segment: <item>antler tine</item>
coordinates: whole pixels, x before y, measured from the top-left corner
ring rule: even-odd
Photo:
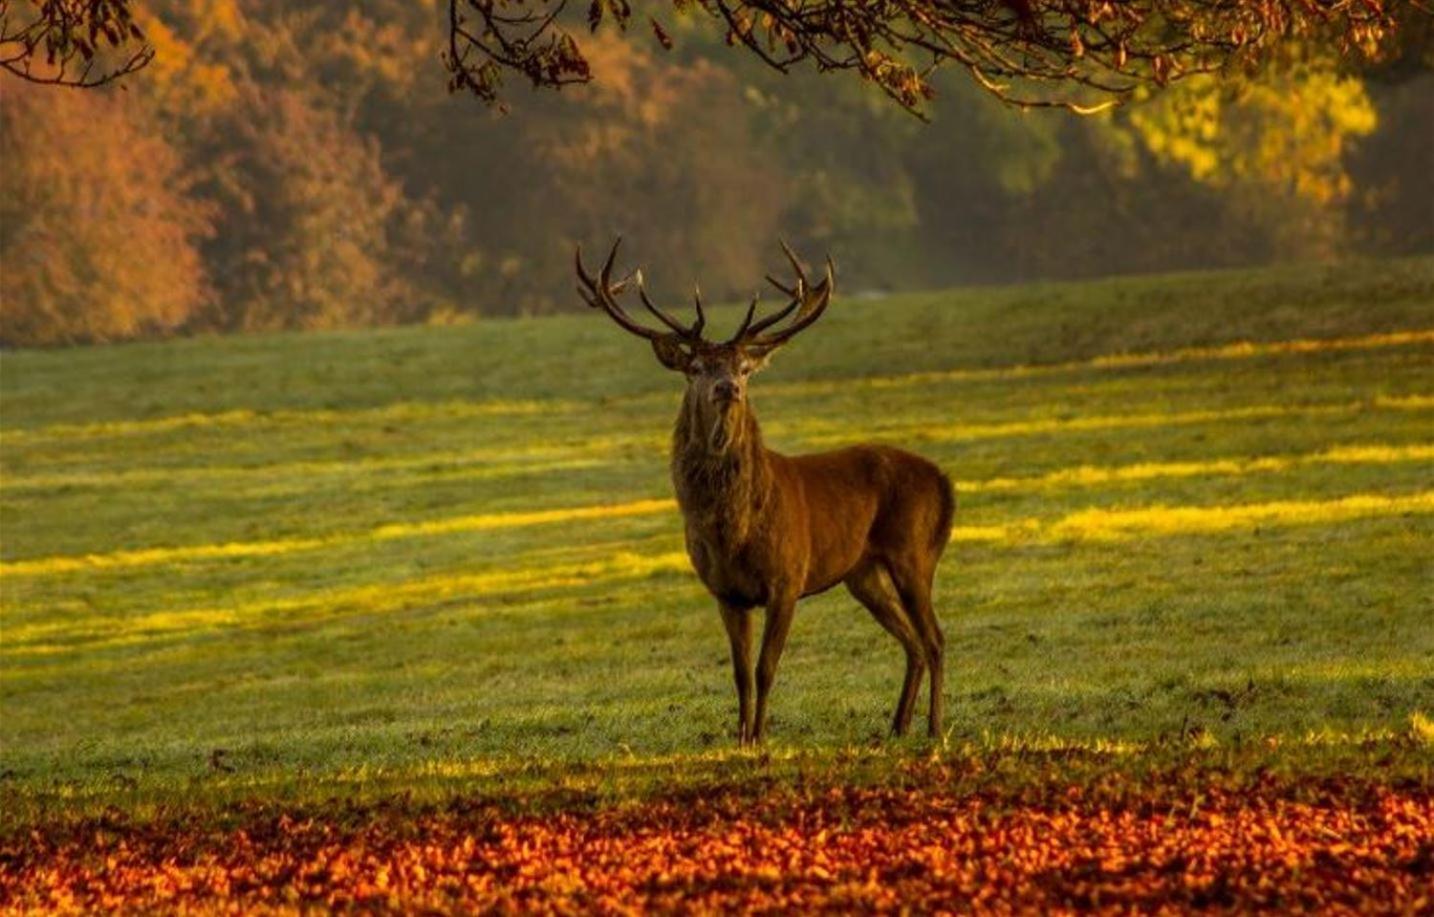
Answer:
[[[700,329],[695,326],[691,328],[680,323],[652,302],[646,293],[643,275],[640,270],[635,275],[637,288],[641,302],[648,310],[674,332],[684,337],[694,337]]]
[[[756,291],[749,305],[741,324],[727,343],[735,343],[741,340],[747,333],[754,317],[760,300],[760,291]]]
[[[792,324],[770,335],[759,339],[759,343],[768,346],[780,345],[815,322],[823,313],[829,304],[834,288],[834,264],[829,255],[826,260],[825,276],[815,289],[809,292],[805,290],[805,274],[801,272],[797,287],[808,295],[800,298],[794,297],[792,303],[779,313],[760,322],[748,332],[748,338],[754,340],[757,332],[771,326],[798,308],[797,317]],[[784,243],[783,248],[795,265],[795,258]]]
[[[596,279],[588,273],[582,259],[580,244],[575,249],[575,265],[580,284],[578,292],[589,307],[600,308],[627,331],[650,340],[676,337],[690,343],[700,339],[706,319],[699,293],[696,300],[697,318],[691,327],[683,325],[652,301],[645,291],[645,280],[641,270],[636,270],[626,278],[614,284],[611,278],[617,255],[622,239],[618,236]],[[617,302],[615,294],[622,292],[630,283],[636,286],[641,302],[648,311],[663,323],[670,332],[648,327],[634,320]]]
[[[773,276],[769,274],[764,276],[768,282],[786,295],[790,297],[798,298],[800,283],[796,284],[789,288]]]
[[[810,288],[810,282],[797,256],[784,239],[778,238],[779,244],[790,263],[797,277],[796,291],[803,294],[803,299]]]
[[[755,336],[785,319],[804,302],[803,298],[797,295],[795,290],[788,290],[780,284],[773,282],[776,286],[791,297],[791,301],[779,311],[758,321],[745,332],[750,336]]]
[[[632,319],[614,299],[613,294],[621,290],[628,281],[621,281],[615,290],[611,283],[611,274],[621,242],[621,236],[616,241],[596,280],[587,272],[582,260],[580,245],[575,248],[575,266],[581,285],[578,291],[586,303],[593,308],[601,308],[618,324],[630,333],[652,340],[660,339],[664,334],[640,324]]]
[[[700,286],[694,282],[694,304],[697,316],[692,327],[691,331],[692,337],[700,337],[706,323],[706,317],[700,289]]]
[[[790,302],[777,312],[752,324],[752,309],[738,332],[728,343],[734,343],[743,338],[752,339],[791,316],[793,312],[806,307],[810,302],[810,292],[808,278],[795,253],[784,240],[779,239],[779,244],[792,266],[797,276],[793,285],[788,287],[771,275],[766,276],[767,281],[790,298]]]

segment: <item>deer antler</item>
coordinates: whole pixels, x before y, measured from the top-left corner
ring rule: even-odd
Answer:
[[[677,338],[687,342],[700,341],[706,318],[699,291],[695,297],[697,317],[691,326],[683,325],[651,301],[645,290],[643,277],[640,269],[614,284],[610,278],[622,239],[618,236],[597,278],[593,278],[586,270],[581,255],[581,245],[575,249],[575,265],[580,284],[578,292],[589,307],[602,309],[618,324],[631,333],[649,340]],[[641,303],[671,331],[663,332],[643,325],[631,318],[616,300],[616,296],[624,291],[630,282],[636,284]]]
[[[742,323],[728,343],[772,347],[779,346],[816,321],[827,308],[834,289],[834,264],[829,256],[826,260],[825,277],[813,288],[797,256],[784,241],[778,240],[797,277],[790,288],[770,275],[765,279],[790,298],[790,302],[779,311],[753,323],[759,300],[759,294],[753,297]],[[795,311],[797,316],[789,325],[771,334],[763,335],[765,331],[791,316]]]

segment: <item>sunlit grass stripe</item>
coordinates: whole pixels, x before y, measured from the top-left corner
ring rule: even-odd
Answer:
[[[557,590],[586,586],[595,582],[639,578],[666,572],[685,572],[691,569],[686,553],[672,552],[650,555],[620,552],[603,560],[525,569],[439,576],[393,583],[383,583],[309,593],[300,596],[243,602],[228,606],[153,612],[121,624],[112,619],[89,619],[94,628],[84,629],[85,621],[56,622],[8,628],[0,656],[36,655],[50,651],[44,641],[57,637],[102,636],[104,646],[122,645],[169,633],[191,632],[197,629],[252,625],[300,612],[383,613],[460,598],[539,590]]]
[[[316,537],[131,550],[104,554],[54,557],[0,564],[0,575],[31,576],[235,558],[272,556],[367,542],[647,515],[677,510],[671,499],[649,499],[618,504],[470,515],[421,522],[384,525],[368,531]],[[1369,445],[1338,447],[1315,453],[1247,459],[1219,459],[1201,462],[1144,463],[1121,466],[1081,466],[1029,477],[956,481],[959,493],[1027,491],[1090,486],[1121,482],[1201,476],[1236,476],[1261,473],[1276,473],[1303,466],[1327,464],[1387,464],[1434,461],[1434,443],[1403,446]],[[979,529],[987,533],[1003,531],[1000,526]]]
[[[364,532],[329,536],[121,551],[105,554],[54,557],[0,565],[0,575],[37,575],[145,566],[168,563],[268,556],[314,550],[368,541],[379,541],[566,522],[575,522],[649,514],[673,508],[673,501],[664,499],[585,507],[567,507],[549,510],[480,514],[414,523],[389,524]]]
[[[433,468],[468,469],[474,478],[516,476],[551,469],[590,467],[602,463],[602,456],[637,447],[659,454],[669,446],[665,433],[594,437],[581,446],[535,445],[329,461],[307,461],[255,466],[212,466],[130,469],[112,472],[80,471],[25,476],[10,474],[0,476],[0,492],[12,493],[51,487],[83,487],[130,486],[162,482],[172,486],[187,482],[253,478],[261,482],[302,475],[358,476],[375,472]],[[766,427],[771,434],[817,446],[899,435],[914,441],[972,440],[1123,428],[1147,428],[1217,422],[1360,413],[1367,410],[1434,411],[1434,397],[1414,395],[1335,404],[1297,405],[1259,405],[1235,409],[1129,415],[1099,415],[1071,419],[1043,418],[1038,420],[931,426],[909,425],[836,432],[821,422],[794,423],[774,422]],[[381,477],[365,486],[383,486]]]
[[[918,442],[960,441],[1120,429],[1159,428],[1188,425],[1259,420],[1303,416],[1323,416],[1350,413],[1369,408],[1418,411],[1434,409],[1434,397],[1421,396],[1377,397],[1371,401],[1348,404],[1278,405],[1257,405],[1237,408],[1041,419],[977,424],[962,423],[941,425],[903,423],[857,431],[825,432],[819,427],[804,434],[805,441],[817,445],[836,445],[876,438],[898,437],[905,441]]]
[[[1090,359],[1049,364],[1025,364],[999,367],[932,371],[881,377],[784,383],[764,387],[764,393],[791,395],[844,391],[854,388],[887,389],[927,385],[933,383],[1014,379],[1087,370],[1130,369],[1184,363],[1239,360],[1271,356],[1388,348],[1434,343],[1434,329],[1421,329],[1344,338],[1305,339],[1271,342],[1242,341],[1218,346],[1184,348],[1172,351],[1102,355]]]
[[[444,575],[422,579],[368,585],[268,600],[253,600],[228,606],[158,612],[127,620],[99,617],[8,628],[0,656],[31,656],[58,651],[54,642],[94,635],[106,646],[137,642],[160,635],[207,627],[250,626],[270,621],[279,613],[381,614],[437,602],[517,592],[567,589],[667,573],[689,573],[691,564],[683,551],[648,555],[620,552],[605,560],[471,574]],[[1122,510],[1093,509],[1074,512],[1052,522],[1034,518],[987,526],[957,526],[951,541],[1008,547],[1033,544],[1112,543],[1164,537],[1217,534],[1246,528],[1330,525],[1364,519],[1434,514],[1434,489],[1403,495],[1357,494],[1323,501],[1283,501],[1231,506],[1153,506]]]
[[[1434,514],[1434,489],[1403,495],[1357,494],[1331,500],[1283,501],[1231,506],[1153,506],[1124,510],[1096,509],[1077,511],[1051,523],[1034,518],[1003,525],[960,527],[953,531],[952,541],[1014,543],[1113,542],[1155,537],[1211,534],[1266,525],[1283,527],[1340,523],[1364,518]]]
[[[359,485],[364,488],[384,487],[395,478],[375,473],[421,470],[438,475],[455,475],[474,480],[487,480],[556,471],[590,468],[604,463],[598,457],[575,457],[546,460],[544,456],[553,452],[571,451],[560,447],[546,448],[540,446],[526,449],[482,450],[324,461],[310,460],[264,465],[229,465],[133,468],[113,471],[79,471],[0,477],[0,492],[9,493],[49,489],[99,489],[157,484],[198,483],[237,480],[254,482],[259,488],[284,489],[281,481],[303,478],[329,477],[364,478]],[[300,484],[287,490],[306,490]],[[653,438],[654,449],[662,444]]]
[[[1171,478],[1231,476],[1281,472],[1312,465],[1377,464],[1434,461],[1434,444],[1417,444],[1405,446],[1370,445],[1344,446],[1307,454],[1181,462],[1154,462],[1117,466],[1082,466],[1057,470],[1042,475],[1025,477],[1005,477],[957,482],[958,490],[965,493],[1001,492],[1100,486],[1105,484],[1135,482]]]
[[[327,409],[293,409],[265,410],[239,409],[210,413],[200,412],[139,420],[120,420],[73,424],[57,424],[29,430],[7,430],[0,434],[0,443],[13,444],[39,441],[146,435],[193,429],[242,427],[258,424],[307,426],[364,422],[387,422],[517,416],[567,412],[580,409],[579,403],[555,400],[494,401],[401,402],[378,407],[343,410]]]
[[[933,371],[881,377],[832,379],[770,384],[762,391],[775,396],[845,391],[855,388],[884,389],[918,386],[941,382],[1012,379],[1085,370],[1126,369],[1184,363],[1248,359],[1268,356],[1387,348],[1434,343],[1434,329],[1420,329],[1352,337],[1264,342],[1243,341],[1219,346],[1183,348],[1173,351],[1104,355],[1085,360],[1057,363]],[[142,435],[200,428],[259,425],[319,425],[339,423],[386,422],[570,413],[588,409],[582,402],[555,399],[538,401],[437,402],[402,402],[378,407],[347,410],[318,409],[261,411],[242,409],[212,413],[195,413],[140,420],[121,420],[79,424],[60,424],[29,430],[11,430],[0,433],[0,442],[13,445],[40,441]],[[648,393],[635,399],[658,397]]]

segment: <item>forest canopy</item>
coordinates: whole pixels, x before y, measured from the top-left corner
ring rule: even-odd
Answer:
[[[963,66],[921,70],[924,125],[882,93],[879,81],[812,76],[824,63],[811,54],[784,75],[720,25],[703,4],[652,25],[624,6],[603,5],[595,32],[583,17],[553,21],[578,35],[589,84],[561,92],[529,91],[514,79],[496,96],[508,112],[441,91],[454,5],[436,0],[328,0],[297,6],[270,0],[156,0],[131,6],[133,30],[95,37],[94,60],[121,67],[148,48],[143,67],[101,87],[73,93],[0,72],[0,341],[7,345],[74,343],[176,334],[449,321],[580,308],[569,270],[573,243],[603,244],[622,231],[656,295],[683,296],[699,278],[710,299],[748,295],[767,268],[779,234],[804,252],[832,251],[849,292],[1434,250],[1429,124],[1434,124],[1434,55],[1429,16],[1413,7],[1358,6],[1386,25],[1363,27],[1355,5],[1324,4],[1335,19],[1289,23],[1278,43],[1248,40],[1219,75],[1186,62],[1118,86],[1124,105],[1082,118],[1060,111],[1013,112]],[[1097,101],[1097,90],[1066,82],[1061,97],[1029,78],[1008,81],[1027,100]]]

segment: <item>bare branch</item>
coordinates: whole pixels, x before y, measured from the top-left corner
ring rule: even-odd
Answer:
[[[0,69],[31,83],[72,88],[94,88],[120,79],[146,67],[154,57],[154,49],[147,44],[134,18],[131,0],[52,0],[15,4],[8,0],[0,0]]]
[[[986,91],[1006,103],[1023,108],[1056,107],[1087,115],[1119,103],[1140,86],[1161,84],[1241,63],[1288,37],[1317,36],[1352,52],[1373,53],[1405,15],[1431,15],[1423,0],[955,0],[673,0],[681,8],[707,15],[723,29],[728,39],[780,73],[805,63],[822,72],[843,70],[855,72],[916,115],[932,94],[930,75],[942,65],[961,68]],[[450,44],[446,57],[454,88],[467,88],[490,102],[496,99],[503,71],[522,72],[537,86],[558,87],[592,77],[563,13],[567,0],[450,0]],[[595,30],[604,19],[623,29],[633,13],[626,3],[598,3],[588,25]],[[480,28],[465,28],[459,7],[476,15]]]

